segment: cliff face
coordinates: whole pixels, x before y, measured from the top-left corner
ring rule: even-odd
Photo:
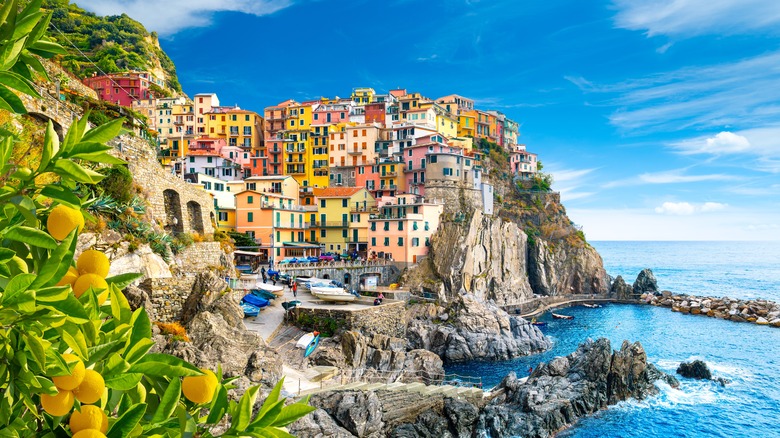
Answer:
[[[534,292],[540,295],[593,294],[602,294],[608,291],[608,277],[603,265],[601,257],[593,247],[564,245],[537,239],[529,246],[528,269],[529,280]]]

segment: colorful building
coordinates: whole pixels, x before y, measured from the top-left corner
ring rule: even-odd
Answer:
[[[509,159],[510,171],[519,177],[523,180],[531,180],[538,171],[538,159],[537,154],[528,152],[527,153],[525,145],[516,145],[514,149],[509,155]]]
[[[380,201],[379,214],[369,220],[368,237],[369,241],[368,248],[369,258],[376,257],[392,260],[405,267],[417,263],[428,254],[431,236],[438,229],[441,214],[444,210],[444,205],[426,202],[421,196],[411,195],[401,195],[396,197],[384,198]]]
[[[148,72],[123,72],[85,78],[82,83],[95,90],[98,96],[101,100],[108,101],[128,108],[132,108],[133,102],[154,97],[150,88],[152,84],[163,87],[163,85],[156,83],[161,81]]]
[[[204,189],[212,195],[214,199],[214,204],[216,228],[220,230],[229,231],[235,231],[236,227],[235,208],[235,200],[234,193],[231,192],[227,182],[221,179],[206,175],[202,173],[185,174],[185,180],[193,184],[201,185]]]
[[[367,232],[359,229],[368,227],[368,223],[360,213],[370,211],[376,204],[374,197],[363,187],[333,187],[329,188],[314,188],[314,196],[318,210],[316,220],[312,222],[312,226],[316,226],[318,233],[318,239],[322,247],[326,251],[339,253],[350,248],[350,244],[355,248],[359,248],[362,243],[364,249],[367,244],[367,240],[361,241],[359,237],[363,236],[367,239]]]
[[[353,89],[351,96],[352,101],[357,105],[361,105],[369,104],[374,102],[374,97],[376,93],[373,88],[365,87],[359,87]]]
[[[230,108],[219,107],[213,109],[208,113],[204,113],[205,123],[205,130],[206,136],[224,138],[229,146],[238,146],[248,151],[260,149],[262,144],[262,136],[264,125],[263,118],[258,114],[252,111],[240,109],[236,107]]]

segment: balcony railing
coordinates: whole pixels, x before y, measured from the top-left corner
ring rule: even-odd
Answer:
[[[382,173],[380,177],[384,178],[389,177],[394,177],[398,175],[397,171],[389,171]]]
[[[313,222],[309,222],[311,228],[345,228],[349,227],[349,221],[315,221]]]
[[[349,155],[362,155],[363,153],[363,151],[359,149],[352,149],[354,150],[349,150],[347,151]]]
[[[310,227],[309,222],[302,222],[304,223],[296,222],[275,222],[273,226],[277,228],[298,229],[309,229]]]

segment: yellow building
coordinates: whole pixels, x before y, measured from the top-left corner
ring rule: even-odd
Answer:
[[[312,227],[316,227],[318,235],[318,240],[324,251],[340,253],[349,249],[351,243],[354,248],[359,248],[361,243],[366,248],[368,222],[367,217],[363,217],[363,212],[369,211],[375,207],[376,201],[364,187],[334,187],[332,188],[314,188],[314,194],[319,216],[312,223]]]
[[[261,116],[255,112],[236,108],[215,108],[212,112],[205,114],[205,130],[208,137],[224,138],[228,146],[237,146],[241,147],[245,150],[251,150],[260,148],[262,143],[262,136],[264,124]]]
[[[375,102],[375,97],[376,93],[373,88],[365,87],[361,87],[357,88],[354,88],[351,97],[352,101],[356,104],[361,106],[367,104]]]
[[[216,213],[217,215],[217,229],[225,231],[236,231],[236,212],[235,207],[224,207],[218,209]]]
[[[310,188],[319,187],[327,187],[328,181],[328,147],[323,134],[322,127],[318,127],[319,135],[315,135],[315,131],[312,126],[312,115],[313,107],[318,102],[307,102],[303,103],[295,103],[287,107],[284,135],[286,141],[283,155],[284,173],[293,177],[301,186],[300,197],[301,205],[311,205],[314,199]],[[315,147],[315,136],[318,141]]]
[[[458,137],[476,137],[476,130],[477,112],[474,110],[462,110],[458,116]]]

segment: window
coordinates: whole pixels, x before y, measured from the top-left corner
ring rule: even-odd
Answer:
[[[389,231],[389,222],[386,221],[384,224],[384,231]]]
[[[247,221],[249,222],[253,222],[253,212],[248,212],[247,215]]]
[[[347,238],[348,236],[348,231],[347,229],[343,229],[342,232],[342,236],[343,238]]]
[[[419,246],[419,238],[412,238],[412,246],[415,247]]]
[[[218,215],[218,220],[222,222],[227,221],[228,219],[228,213],[226,212],[219,212]]]
[[[254,196],[250,195],[248,196],[247,197],[247,203],[249,204],[253,204],[253,197]]]
[[[371,239],[371,244],[372,246],[376,246],[376,239],[377,238],[373,237]]]
[[[399,247],[403,247],[404,243],[404,239],[403,237],[399,237],[398,240],[398,245]]]
[[[410,160],[408,162],[407,170],[413,170],[413,162],[414,161]]]
[[[342,199],[342,207],[348,207],[348,200],[346,199]]]
[[[326,201],[325,199],[321,199],[320,202],[320,208],[325,208],[326,206]]]
[[[313,116],[313,120],[318,120],[318,115],[320,114],[314,113]]]
[[[425,240],[425,246],[430,246],[430,241],[429,237],[426,237]]]
[[[403,221],[399,221],[398,224],[398,229],[399,231],[403,231],[404,228],[403,224],[405,223]]]
[[[195,157],[193,156],[194,157],[189,157],[189,161],[190,163],[194,163],[195,161]]]
[[[430,155],[429,162],[432,163],[436,163],[437,161],[437,156],[433,155],[431,157]]]
[[[320,234],[322,238],[325,238],[326,236],[326,229],[321,229],[321,230]]]
[[[384,240],[384,246],[386,246],[386,247],[390,245],[390,239],[389,237],[385,237]]]
[[[443,171],[443,175],[446,176],[452,176],[453,174],[452,169],[450,168],[444,168]]]
[[[376,231],[376,222],[371,222],[371,226],[370,227],[371,231]]]
[[[207,163],[212,163],[213,161],[213,157],[207,157]]]

